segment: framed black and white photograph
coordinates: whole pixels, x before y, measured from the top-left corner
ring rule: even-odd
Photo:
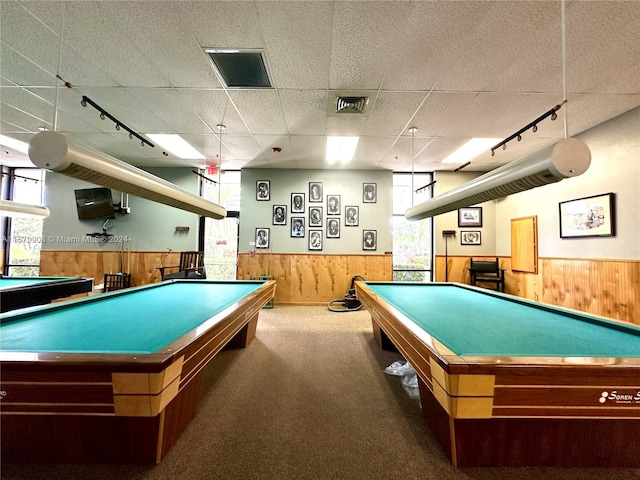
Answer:
[[[273,205],[273,218],[272,225],[286,225],[287,213],[287,205]]]
[[[291,213],[305,213],[305,193],[291,193]]]
[[[340,238],[340,221],[339,217],[332,217],[327,219],[327,223],[326,238]]]
[[[257,227],[256,230],[256,236],[255,245],[257,249],[264,249],[269,248],[269,236],[270,228]]]
[[[359,206],[345,206],[345,226],[359,226]]]
[[[322,227],[323,223],[323,207],[319,206],[309,206],[309,227]]]
[[[323,186],[322,182],[309,182],[309,203],[322,203],[323,199]]]
[[[598,195],[560,202],[559,205],[560,227],[560,238],[598,237],[615,236],[614,193],[607,193]]]
[[[295,237],[302,238],[305,236],[305,217],[291,217],[291,237]]]
[[[377,250],[377,230],[363,230],[363,250]]]
[[[481,231],[477,230],[472,231],[468,231],[460,230],[460,239],[461,245],[481,245]]]
[[[341,211],[340,202],[340,195],[327,195],[327,215],[340,215],[340,209]]]
[[[270,201],[270,181],[266,180],[257,180],[256,183],[256,201]]]
[[[323,242],[322,233],[322,229],[309,229],[309,237],[308,250],[322,250],[322,240]]]
[[[363,203],[377,203],[377,183],[363,183]]]
[[[465,208],[460,208],[458,211],[458,227],[482,227],[482,207],[469,207]]]

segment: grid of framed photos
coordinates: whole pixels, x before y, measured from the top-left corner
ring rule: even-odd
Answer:
[[[322,182],[309,182],[308,192],[294,192],[290,194],[290,204],[272,204],[272,226],[290,226],[290,238],[307,238],[308,251],[322,251],[324,239],[340,239],[342,227],[360,227],[360,205],[345,205],[343,210],[340,194],[324,194],[324,187]],[[377,251],[377,230],[370,230],[364,229],[362,233],[362,249],[366,251]],[[265,227],[257,227],[255,234],[255,248],[264,249],[270,248],[270,229]],[[271,197],[271,186],[269,180],[256,180],[256,201],[268,201]],[[363,203],[377,203],[377,183],[362,183]]]

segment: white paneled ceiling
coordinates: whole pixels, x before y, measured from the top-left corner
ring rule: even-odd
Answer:
[[[413,160],[415,170],[452,170],[457,166],[442,164],[442,159],[471,137],[506,138],[564,100],[563,70],[566,74],[566,103],[555,122],[545,119],[536,133],[528,132],[492,157],[488,151],[472,161],[467,170],[484,171],[541,150],[563,137],[565,121],[572,136],[640,105],[640,1],[362,1],[71,1],[0,1],[0,133],[27,142],[40,128],[55,129],[79,142],[137,166],[185,166],[202,168],[208,163],[227,168],[328,168],[324,161],[326,135],[361,135],[354,161],[345,168],[374,168],[409,171]],[[274,89],[225,89],[212,69],[205,48],[263,49]],[[108,120],[100,120],[96,109],[80,106],[85,95],[137,133],[178,133],[206,156],[208,161],[184,161],[131,139]],[[335,115],[330,106],[338,92],[368,95],[369,103],[363,115]],[[0,161],[4,165],[28,164],[27,157],[3,146]],[[562,5],[566,17],[565,52],[563,56]],[[227,126],[220,138],[216,127],[219,123]],[[413,139],[407,128],[418,127]],[[68,89],[57,75],[72,86]]]

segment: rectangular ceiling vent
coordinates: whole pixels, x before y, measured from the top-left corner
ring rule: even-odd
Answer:
[[[363,114],[367,105],[368,101],[368,97],[364,96],[336,96],[336,113],[341,114]]]
[[[225,87],[237,89],[272,88],[272,83],[270,79],[269,71],[263,50],[214,49],[207,49],[205,50],[211,59],[214,71]]]

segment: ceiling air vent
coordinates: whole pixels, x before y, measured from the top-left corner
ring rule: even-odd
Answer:
[[[272,83],[270,79],[269,72],[264,52],[260,50],[209,49],[205,49],[211,60],[215,73],[224,85],[228,88],[272,88]]]
[[[368,102],[368,97],[364,96],[337,96],[336,99],[336,113],[342,114],[340,113],[360,114],[364,113],[365,108]]]

